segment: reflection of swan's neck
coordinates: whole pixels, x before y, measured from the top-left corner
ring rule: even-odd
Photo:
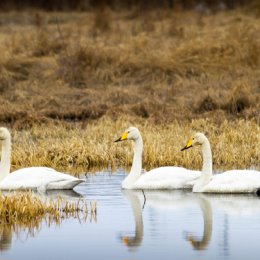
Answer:
[[[0,170],[0,181],[1,181],[10,173],[11,161],[11,139],[10,137],[2,141],[2,151],[1,155]]]
[[[200,206],[203,213],[204,226],[203,235],[202,239],[199,240],[194,238],[192,235],[188,236],[188,239],[189,241],[196,250],[204,250],[210,241],[212,233],[212,211],[210,203],[205,199],[204,198],[200,198]]]
[[[212,156],[210,144],[207,138],[205,140],[202,145],[202,150],[203,164],[201,177],[199,179],[195,184],[193,188],[193,192],[199,192],[208,184],[211,179],[212,175]]]
[[[140,176],[141,175],[142,163],[142,159],[143,141],[141,135],[139,135],[137,139],[134,140],[134,156],[132,165],[131,170],[129,174],[122,184],[122,187],[128,189],[126,188],[131,188]]]
[[[143,221],[142,217],[141,204],[139,199],[136,193],[133,192],[135,191],[127,191],[127,193],[124,193],[128,200],[131,205],[134,217],[135,223],[135,233],[134,237],[127,237],[129,236],[123,237],[123,240],[127,247],[135,247],[140,246],[143,238]]]
[[[143,235],[143,225],[142,214],[140,201],[138,200],[135,205],[131,205],[133,206],[133,212],[135,220],[135,236],[133,241],[132,242],[133,245],[136,246],[140,245],[142,241]]]

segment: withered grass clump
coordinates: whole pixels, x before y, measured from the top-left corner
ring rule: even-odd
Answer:
[[[96,203],[92,203],[90,208],[86,201],[78,199],[77,201],[67,201],[61,198],[51,200],[43,201],[40,196],[31,192],[14,192],[8,195],[0,194],[0,219],[1,225],[9,225],[32,226],[36,225],[43,220],[47,220],[49,224],[53,223],[59,223],[65,218],[75,217],[85,219],[87,218],[88,214],[96,215]]]
[[[219,107],[216,103],[211,96],[207,95],[206,97],[202,98],[199,102],[197,106],[196,111],[200,113],[203,112],[208,111],[212,111],[218,108]]]
[[[111,65],[115,62],[115,58],[111,55],[110,51],[102,47],[89,45],[82,46],[80,45],[75,47],[71,50],[66,51],[63,55],[59,56],[57,61],[59,66],[57,70],[59,76],[67,83],[72,87],[78,88],[79,87],[84,88],[88,87],[93,88],[93,84],[95,85],[100,84],[102,85],[106,82],[111,82],[112,78],[113,78],[114,68],[111,67],[109,70],[105,69],[107,66]]]
[[[250,87],[246,82],[242,82],[238,81],[240,82],[234,82],[229,95],[229,100],[227,100],[227,103],[222,107],[225,109],[230,113],[231,113],[235,114],[240,113],[245,109],[251,107],[249,106],[254,106],[254,100],[251,93]]]
[[[147,121],[139,120],[135,117],[123,117],[116,121],[107,118],[103,118],[96,122],[89,124],[83,125],[79,123],[50,125],[36,125],[29,129],[25,130],[12,130],[13,139],[12,166],[12,170],[23,167],[30,166],[48,166],[74,174],[89,171],[92,167],[114,168],[131,165],[132,161],[133,150],[131,142],[127,141],[119,143],[114,143],[115,139],[130,126],[137,126],[140,130],[144,140],[143,167],[149,169],[157,166],[172,165],[178,165],[193,169],[199,169],[201,165],[201,158],[196,148],[189,152],[179,152],[194,132],[200,131],[205,133],[209,139],[211,144],[213,155],[214,167],[219,169],[226,167],[230,169],[234,167],[242,168],[259,167],[259,136],[260,129],[258,124],[255,120],[247,121],[242,119],[233,121],[221,120],[217,123],[208,119],[197,119],[192,121],[180,122],[176,121],[165,125],[161,125],[151,124]]]

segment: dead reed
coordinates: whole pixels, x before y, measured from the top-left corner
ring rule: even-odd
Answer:
[[[72,200],[68,201],[61,197],[57,197],[50,199],[49,197],[45,198],[40,196],[35,193],[27,191],[29,192],[22,192],[0,193],[0,229],[1,243],[0,250],[6,250],[10,247],[13,233],[15,233],[18,240],[23,236],[23,241],[29,237],[37,235],[43,225],[52,226],[60,226],[64,221],[72,218],[77,220],[81,223],[85,223],[87,220],[91,222],[93,221],[97,221],[96,217],[97,211],[96,202],[87,203],[87,201],[83,199]]]
[[[49,166],[75,174],[88,171],[95,167],[113,168],[131,165],[133,149],[130,141],[117,144],[113,142],[126,128],[132,125],[139,127],[144,140],[143,167],[148,169],[156,166],[171,165],[176,165],[183,166],[194,169],[200,168],[201,162],[201,158],[195,148],[189,153],[181,153],[180,150],[190,136],[196,131],[204,132],[208,137],[211,143],[213,154],[214,168],[236,167],[243,168],[256,167],[260,167],[259,162],[259,135],[260,131],[259,124],[253,120],[245,120],[241,119],[232,121],[228,121],[220,117],[220,121],[218,122],[207,119],[198,119],[190,121],[182,122],[175,121],[166,125],[158,125],[152,124],[148,121],[138,120],[135,118],[123,117],[116,121],[106,118],[100,120],[86,125],[76,124],[36,125],[29,129],[25,130],[12,130],[13,140],[12,169],[29,166]]]
[[[90,217],[95,219],[97,209],[96,208],[96,204],[95,202],[88,204],[84,199],[79,199],[76,201],[68,201],[59,197],[55,199],[43,199],[38,195],[34,193],[30,192],[14,192],[7,195],[0,193],[0,224],[3,225],[31,227],[38,226],[44,219],[48,225],[53,224],[51,223],[60,224],[63,219],[73,218],[77,218],[81,221],[85,220]]]

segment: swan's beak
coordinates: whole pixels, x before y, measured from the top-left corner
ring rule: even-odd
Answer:
[[[185,147],[184,147],[180,150],[183,151],[192,147],[192,139],[190,139]]]
[[[127,140],[128,134],[127,132],[124,132],[120,138],[114,141],[117,142]]]

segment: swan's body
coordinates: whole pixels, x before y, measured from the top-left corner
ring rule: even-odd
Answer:
[[[201,172],[197,171],[190,171],[184,168],[180,167],[174,167],[169,166],[163,167],[156,168],[152,170],[141,175],[134,185],[134,189],[192,189],[195,180],[199,178]],[[123,185],[122,186],[124,189]]]
[[[31,189],[29,190],[40,189],[52,190],[65,189],[74,189],[72,188],[83,181],[76,178],[66,174],[58,172],[53,169],[45,167],[27,167],[29,168],[24,168],[13,172],[2,180],[0,183],[0,190],[24,190]]]
[[[180,167],[162,167],[154,169],[141,175],[142,167],[142,157],[143,143],[141,135],[138,129],[134,127],[130,127],[117,141],[121,141],[129,139],[134,141],[134,157],[132,166],[129,174],[122,183],[122,188],[125,189],[191,189],[193,185],[195,180],[199,178],[201,172],[197,171],[193,171]]]
[[[84,181],[69,175],[62,173],[58,172],[53,169],[45,167],[30,167],[17,170],[10,174],[10,168],[11,164],[10,160],[11,154],[11,137],[9,131],[5,128],[0,128],[0,141],[2,141],[2,150],[0,166],[0,190],[25,190],[29,189],[34,190],[38,189],[39,190],[69,189],[71,189],[80,183]]]
[[[190,139],[188,143],[182,150],[184,150],[197,145],[201,145],[203,160],[203,165],[201,177],[196,181],[193,187],[193,192],[223,193],[258,193],[260,189],[260,172],[253,170],[231,170],[220,174],[212,175],[212,156],[211,151],[210,144],[208,140],[205,135],[201,133],[197,133],[193,139]]]

